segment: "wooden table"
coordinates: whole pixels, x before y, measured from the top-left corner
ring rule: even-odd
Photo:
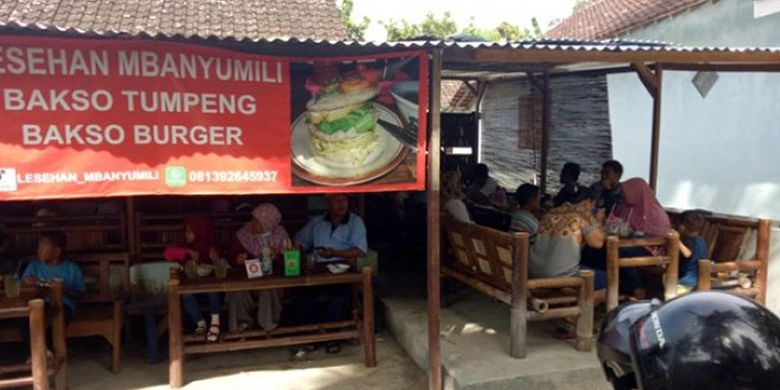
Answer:
[[[26,364],[7,366],[0,366],[0,377],[19,375],[30,371],[31,375],[19,376],[14,378],[0,379],[0,388],[28,386],[32,385],[34,389],[49,389],[48,376],[55,376],[55,389],[67,389],[65,326],[63,307],[63,288],[61,283],[55,282],[48,288],[24,288],[18,298],[7,298],[4,294],[0,295],[0,320],[28,318],[30,327],[31,357],[31,364]],[[51,320],[51,327],[54,345],[54,360],[51,365],[47,362],[46,331],[46,316],[43,297],[50,296],[49,312]]]
[[[212,277],[190,280],[181,280],[178,270],[172,268],[168,296],[169,348],[170,359],[169,366],[169,383],[172,388],[180,388],[183,384],[183,359],[185,354],[197,354],[296,345],[350,339],[361,339],[364,346],[365,365],[369,367],[376,367],[372,274],[371,267],[364,267],[361,272],[347,272],[339,274],[315,273],[294,277],[275,275],[252,279],[247,279],[244,269],[235,269],[224,279],[219,280]],[[181,295],[217,292],[231,292],[253,290],[269,290],[332,285],[345,284],[353,285],[353,319],[345,321],[320,323],[311,325],[280,327],[268,332],[260,329],[223,334],[219,342],[207,343],[202,336],[182,336],[182,318]],[[358,289],[362,289],[362,306],[357,298]]]
[[[606,240],[607,253],[606,266],[607,281],[606,302],[607,312],[613,309],[619,305],[619,268],[636,267],[646,267],[659,266],[664,267],[664,295],[666,300],[674,298],[676,294],[679,265],[679,235],[673,231],[663,237],[651,236],[633,237],[635,236],[624,237],[609,235]],[[654,255],[621,257],[619,252],[620,248],[630,248],[632,247],[663,247],[667,250],[665,254],[656,256]]]

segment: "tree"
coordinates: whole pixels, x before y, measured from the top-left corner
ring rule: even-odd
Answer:
[[[429,12],[420,24],[410,23],[403,19],[399,21],[390,20],[381,22],[387,33],[387,39],[391,41],[423,36],[445,39],[459,32],[468,35],[491,41],[516,41],[541,36],[541,30],[536,19],[532,17],[533,32],[507,21],[502,22],[496,27],[492,29],[483,29],[475,25],[473,17],[467,26],[460,29],[449,12],[445,12],[440,19]]]
[[[511,24],[505,21],[499,24],[495,29],[499,36],[503,39],[510,42],[519,40],[528,36],[529,35],[527,30],[522,30],[519,26]]]
[[[598,0],[576,0],[576,1],[573,7],[573,10],[576,11],[584,7],[589,4],[594,2]]]
[[[443,39],[452,35],[458,32],[457,24],[449,12],[445,12],[441,18],[437,18],[433,13],[427,13],[423,21],[419,24],[413,24],[403,20],[397,22],[391,19],[387,21],[381,22],[387,33],[387,39],[391,41],[412,38],[418,36],[428,36]]]
[[[360,22],[361,23],[355,23],[352,19],[354,4],[353,0],[342,0],[337,4],[340,14],[341,21],[347,31],[348,38],[354,40],[364,40],[364,34],[370,23],[370,19],[364,16]]]
[[[541,29],[537,18],[533,17],[531,20],[532,27],[533,29],[532,34],[532,38],[536,39],[541,37],[543,33]]]

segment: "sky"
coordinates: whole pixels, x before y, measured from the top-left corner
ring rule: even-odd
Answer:
[[[364,15],[371,19],[371,24],[366,33],[366,40],[385,40],[386,34],[384,28],[377,22],[392,19],[396,21],[404,19],[410,22],[420,22],[429,11],[439,17],[448,10],[461,28],[468,25],[472,17],[476,26],[486,29],[492,29],[503,21],[531,29],[531,17],[536,17],[539,21],[542,31],[546,29],[551,21],[564,18],[571,13],[575,0],[412,0],[354,0],[353,20],[361,20]]]

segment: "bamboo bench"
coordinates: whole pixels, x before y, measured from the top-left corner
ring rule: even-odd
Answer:
[[[112,356],[111,371],[116,372],[120,371],[121,353],[121,332],[123,325],[123,317],[122,307],[126,293],[130,291],[129,272],[130,258],[128,253],[98,253],[96,254],[82,254],[67,257],[79,265],[84,276],[86,291],[79,301],[79,306],[71,323],[66,330],[66,338],[72,338],[98,336],[103,338],[112,346]],[[118,294],[111,291],[110,280],[110,269],[112,265],[119,265],[121,269],[121,290]]]
[[[104,338],[112,347],[112,354],[111,371],[116,372],[120,371],[121,355],[121,332],[124,316],[122,310],[125,293],[129,291],[129,253],[97,253],[91,254],[65,255],[65,257],[78,265],[82,272],[86,289],[85,293],[78,301],[78,307],[72,321],[65,329],[65,338],[76,338],[96,336]],[[111,291],[110,280],[110,269],[112,265],[120,265],[122,269],[122,276],[121,281],[122,291],[117,294]],[[11,341],[22,341],[21,333],[14,329],[3,329],[0,333],[0,338]]]
[[[724,279],[730,278],[734,272],[748,274],[749,286],[733,286],[724,289],[737,294],[752,298],[764,305],[766,301],[770,229],[770,220],[751,220],[716,217],[710,217],[704,230],[704,236],[708,244],[708,259],[699,260],[697,290],[710,290],[713,286],[713,280],[717,284],[723,284]],[[755,236],[755,251],[747,260],[745,258],[751,236]]]
[[[15,320],[28,317],[30,333],[30,345],[31,363],[0,366],[0,388],[16,388],[26,386],[31,386],[36,389],[46,390],[50,388],[49,378],[53,376],[55,388],[59,390],[67,389],[67,352],[64,333],[63,297],[62,293],[63,287],[61,283],[56,282],[47,288],[24,288],[19,297],[10,299],[4,296],[0,298],[0,320]],[[54,352],[54,356],[51,360],[47,358],[46,333],[47,323],[51,323],[51,330]],[[47,311],[45,307],[42,297],[47,295],[51,300]],[[3,337],[1,341],[9,341]]]
[[[664,276],[664,298],[668,300],[675,297],[679,270],[679,235],[673,231],[665,237],[631,238],[620,238],[616,236],[609,236],[606,241],[607,249],[607,277],[606,308],[608,312],[618,306],[619,300],[619,288],[620,284],[619,269],[631,267],[655,267],[660,266],[665,267]],[[658,256],[620,257],[619,248],[640,247],[652,247],[659,246],[666,248],[666,254]]]
[[[195,214],[158,214],[134,213],[136,230],[129,233],[134,235],[135,251],[139,262],[159,260],[163,259],[163,250],[170,245],[181,244],[185,243],[185,231],[184,220]],[[216,243],[222,248],[230,248],[236,233],[252,217],[247,213],[220,213],[218,214],[201,214],[213,222]],[[305,225],[308,220],[307,215],[300,213],[284,213],[283,226],[287,229],[288,233],[293,234]]]
[[[576,317],[576,350],[585,352],[590,351],[593,332],[593,285],[594,275],[592,271],[581,271],[578,276],[549,278],[528,279],[529,237],[527,233],[510,234],[482,226],[446,219],[443,225],[454,256],[452,264],[442,264],[442,275],[451,277],[510,306],[510,356],[524,359],[526,351],[527,322]],[[529,310],[528,306],[532,302],[534,309]],[[573,288],[577,293],[571,293]]]

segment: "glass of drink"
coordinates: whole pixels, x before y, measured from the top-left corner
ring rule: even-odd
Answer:
[[[7,298],[17,298],[20,294],[20,282],[17,273],[11,273],[3,275],[5,290],[5,294]]]
[[[223,279],[227,277],[228,267],[228,266],[227,262],[223,259],[219,259],[215,264],[215,275],[217,279]]]
[[[188,279],[194,280],[198,277],[197,270],[197,263],[194,261],[190,260],[185,263],[184,267],[184,271]]]

